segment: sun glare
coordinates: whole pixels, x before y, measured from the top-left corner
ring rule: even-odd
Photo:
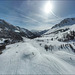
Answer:
[[[49,0],[45,5],[44,10],[44,12],[48,14],[49,13],[52,11],[53,7],[53,6]]]

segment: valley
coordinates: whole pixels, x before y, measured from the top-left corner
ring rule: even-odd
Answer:
[[[6,38],[2,37],[1,39],[4,39],[2,40],[0,40],[0,44],[2,43],[6,48],[2,50],[2,53],[0,55],[0,74],[17,74],[15,75],[22,74],[58,74],[56,75],[63,74],[75,74],[75,37],[74,32],[70,32],[73,31],[74,31],[75,25],[74,23],[73,25],[60,27],[56,28],[53,28],[44,33],[38,37],[31,39],[26,36],[23,36],[19,34],[19,36],[21,36],[23,40],[18,41],[18,42],[14,39],[12,40],[16,41],[13,43],[9,43],[8,41],[8,44],[3,43],[4,40],[11,40],[13,39],[11,38]],[[66,36],[67,34],[69,34],[68,39]],[[30,32],[32,34],[30,35],[29,33],[30,37],[33,33],[34,36],[34,33]],[[22,32],[21,29],[20,32]],[[18,33],[16,34],[15,32],[16,36]],[[65,35],[65,37],[63,37],[64,35]],[[60,39],[62,40],[59,40]]]

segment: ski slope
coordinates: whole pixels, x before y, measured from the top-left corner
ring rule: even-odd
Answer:
[[[25,41],[23,42],[12,44],[7,46],[5,50],[4,49],[3,54],[0,55],[0,74],[17,74],[15,75],[20,74],[75,74],[75,54],[73,53],[68,52],[63,50],[57,50],[54,52],[53,53],[51,52],[46,51],[43,47],[41,47],[37,41],[33,40],[25,39]]]

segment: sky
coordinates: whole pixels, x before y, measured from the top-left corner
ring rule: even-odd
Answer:
[[[49,29],[53,26],[58,23],[65,18],[75,17],[75,0],[0,0],[0,19],[2,19],[10,23],[11,24],[16,25],[14,26],[18,26],[31,30],[40,30]],[[52,7],[48,9],[46,8],[50,7],[48,5],[50,1],[50,4]],[[48,13],[46,12],[49,11]]]

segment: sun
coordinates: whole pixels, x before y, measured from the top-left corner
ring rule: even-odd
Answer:
[[[49,1],[45,4],[44,8],[44,12],[48,14],[49,13],[52,11],[53,7],[52,3]]]

